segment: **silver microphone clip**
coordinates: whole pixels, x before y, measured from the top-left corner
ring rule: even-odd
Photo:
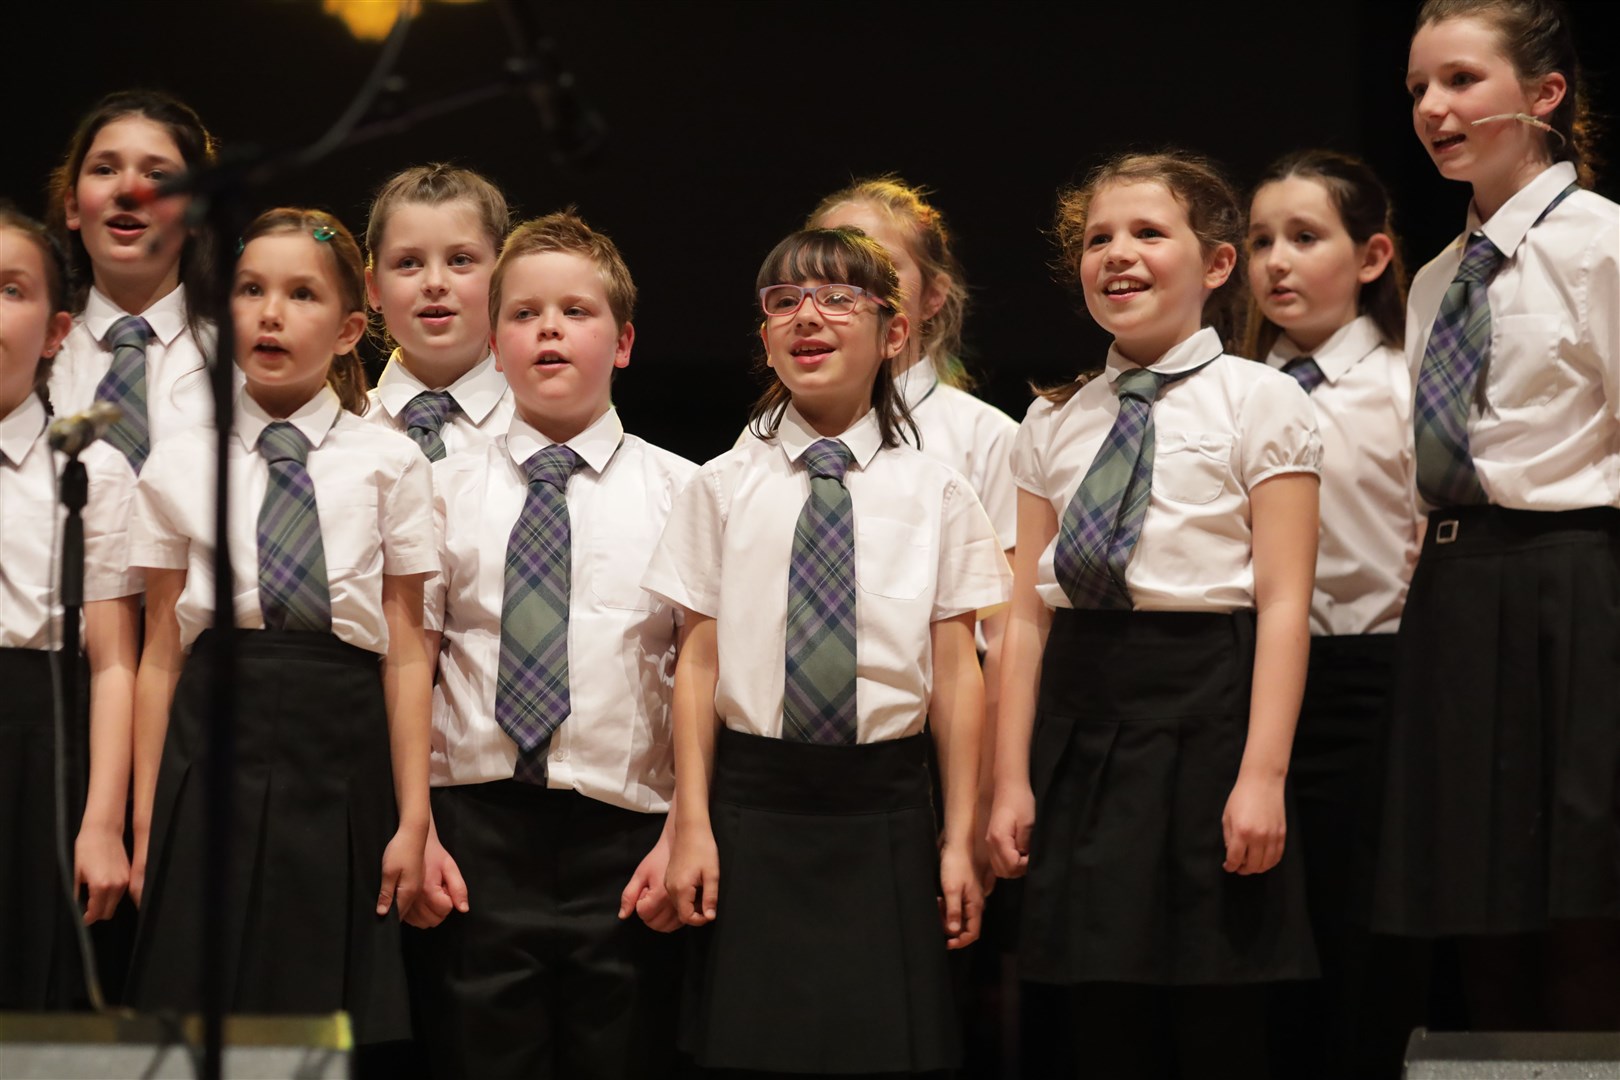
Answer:
[[[113,403],[97,401],[82,412],[57,419],[51,422],[47,430],[47,442],[52,449],[74,456],[79,455],[87,447],[104,436],[108,429],[123,417],[123,410]]]

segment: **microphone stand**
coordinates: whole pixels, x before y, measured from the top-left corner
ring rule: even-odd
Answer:
[[[99,1012],[106,1006],[79,913],[71,835],[73,823],[82,816],[84,804],[83,790],[88,732],[81,723],[81,621],[84,598],[85,539],[82,512],[88,501],[87,471],[76,451],[69,453],[59,483],[59,500],[66,511],[63,536],[59,594],[62,607],[62,638],[56,673],[54,783],[56,860],[65,901],[73,922],[88,994],[93,1008]]]
[[[223,291],[213,313],[218,336],[210,374],[215,406],[216,452],[213,650],[208,718],[204,914],[201,938],[204,1048],[201,1073],[203,1080],[222,1080],[225,1008],[229,988],[224,982],[224,935],[228,905],[225,870],[229,854],[234,771],[236,634],[228,523],[230,442],[234,435],[234,330],[228,297],[237,251],[231,240],[241,234],[246,192],[281,176],[304,170],[336,151],[404,131],[447,112],[515,92],[555,99],[557,89],[572,91],[572,78],[545,65],[553,53],[546,38],[535,36],[537,24],[518,0],[498,0],[517,53],[507,63],[501,80],[431,102],[403,114],[360,125],[385,90],[394,93],[404,84],[392,74],[412,18],[403,10],[383,46],[377,62],[353,100],[327,132],[309,147],[272,158],[249,146],[222,155],[218,165],[192,169],[159,185],[153,197],[192,196],[186,220],[193,227],[206,223],[214,232],[214,281]],[[557,142],[552,157],[560,163],[594,153],[605,131],[598,117],[574,101],[563,112],[588,116],[590,136],[569,138],[555,111],[543,114],[543,128]]]

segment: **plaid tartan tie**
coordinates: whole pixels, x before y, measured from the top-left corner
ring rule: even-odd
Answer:
[[[113,324],[105,340],[112,351],[111,366],[95,390],[94,401],[112,403],[121,410],[122,416],[106,433],[105,440],[125,455],[135,472],[139,473],[150,451],[150,437],[147,407],[146,347],[154,335],[146,320],[138,316],[124,316]]]
[[[809,446],[802,458],[811,477],[811,491],[796,524],[788,580],[783,737],[793,741],[827,744],[855,744],[857,735],[855,541],[851,498],[842,480],[854,456],[842,442],[824,438]]]
[[[328,580],[314,486],[305,466],[311,443],[290,423],[278,421],[266,425],[258,440],[258,449],[268,466],[269,476],[257,526],[259,599],[266,629],[323,632],[331,631],[331,610]]]
[[[1470,238],[1454,280],[1445,293],[1425,349],[1416,390],[1415,435],[1418,492],[1432,506],[1472,505],[1487,502],[1470,454],[1467,421],[1476,385],[1489,350],[1491,322],[1486,285],[1503,260],[1503,255],[1485,235],[1476,232]]]
[[[447,450],[441,434],[442,427],[453,412],[459,410],[455,400],[447,391],[423,391],[412,398],[402,411],[401,417],[406,427],[406,433],[419,445],[431,463],[445,459]]]
[[[1120,403],[1117,418],[1063,515],[1054,551],[1055,576],[1076,609],[1129,610],[1133,607],[1124,574],[1141,532],[1151,492],[1155,440],[1151,408],[1164,385],[1191,375],[1208,362],[1168,376],[1143,367],[1123,372],[1113,384]]]
[[[570,713],[568,641],[571,565],[571,535],[565,488],[582,461],[569,447],[556,443],[534,453],[523,464],[529,482],[523,508],[510,534],[506,555],[501,644],[495,708],[496,721],[520,748],[513,779],[529,783],[546,783],[546,753],[552,733]]]
[[[1325,381],[1326,377],[1315,360],[1308,356],[1300,356],[1286,363],[1282,369],[1284,373],[1291,375],[1309,395]]]
[[[1488,502],[1472,459],[1467,423],[1480,376],[1488,360],[1491,330],[1488,283],[1506,258],[1482,232],[1471,234],[1453,282],[1446,291],[1427,343],[1417,382],[1414,413],[1417,491],[1433,507],[1482,504]],[[1580,186],[1572,182],[1551,200],[1532,225],[1537,225]]]

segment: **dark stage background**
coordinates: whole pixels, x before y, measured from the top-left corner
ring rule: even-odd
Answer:
[[[1367,156],[1394,191],[1409,266],[1418,267],[1461,227],[1468,192],[1438,177],[1412,132],[1403,78],[1414,5],[1400,0],[1314,0],[1067,6],[1012,4],[569,3],[529,0],[587,102],[607,120],[609,142],[590,168],[553,165],[531,104],[514,96],[330,158],[314,170],[254,194],[252,210],[288,202],[328,207],[359,233],[371,190],[396,168],[444,158],[481,170],[501,184],[522,216],[573,205],[621,245],[642,293],[632,366],[620,375],[615,395],[629,429],[698,461],[729,447],[755,392],[753,276],[762,257],[824,193],[859,175],[889,170],[931,187],[955,231],[974,295],[966,336],[984,395],[1018,418],[1028,402],[1027,380],[1057,381],[1100,361],[1106,342],[1052,271],[1048,229],[1056,190],[1110,151],[1174,144],[1216,155],[1243,184],[1281,151],[1326,144]],[[377,54],[311,0],[135,0],[105,5],[79,2],[7,6],[4,86],[6,146],[0,193],[39,214],[44,184],[79,115],[106,91],[137,83],[164,88],[192,104],[221,139],[285,150],[314,140],[347,102]],[[429,100],[484,82],[513,51],[493,5],[426,3],[401,62],[409,102]],[[1571,4],[1603,114],[1619,116],[1610,0]]]

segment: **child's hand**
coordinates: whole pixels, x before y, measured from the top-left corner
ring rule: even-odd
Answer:
[[[131,867],[125,852],[121,834],[108,829],[87,826],[81,829],[75,844],[75,891],[87,890],[88,894],[83,920],[87,926],[99,920],[110,918],[131,882]]]
[[[634,912],[653,930],[663,933],[671,932],[681,927],[682,922],[667,887],[666,879],[671,856],[669,833],[667,829],[662,832],[658,841],[639,864],[622,893],[618,918],[624,920]]]
[[[1250,778],[1240,773],[1227,801],[1222,819],[1222,826],[1226,852],[1223,870],[1244,875],[1264,873],[1278,864],[1284,852],[1286,829],[1284,798],[1284,780],[1280,778]]]
[[[967,847],[947,846],[941,851],[940,874],[942,893],[940,907],[942,921],[947,939],[947,948],[952,950],[964,948],[979,938],[983,896]]]
[[[720,872],[717,848],[711,830],[705,826],[694,834],[677,832],[666,875],[666,890],[674,900],[679,921],[688,925],[701,926],[717,918]]]
[[[376,911],[377,916],[385,915],[396,902],[402,915],[411,910],[422,888],[425,844],[425,829],[401,827],[385,848],[382,861],[382,884],[377,898]]]
[[[464,914],[470,910],[468,889],[456,863],[440,842],[435,830],[430,829],[425,848],[422,888],[414,904],[408,908],[402,906],[403,918],[410,925],[424,929],[438,926],[453,910]]]
[[[1035,819],[1035,800],[1028,782],[1015,785],[998,785],[991,810],[987,838],[991,863],[996,873],[1003,878],[1017,878],[1026,874],[1029,858],[1030,837]]]

